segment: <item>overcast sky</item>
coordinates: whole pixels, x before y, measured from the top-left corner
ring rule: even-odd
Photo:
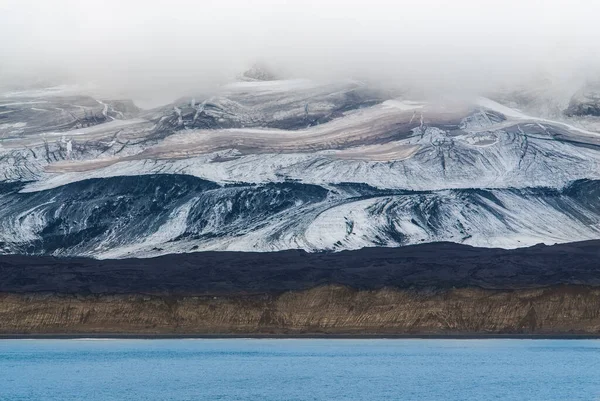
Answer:
[[[146,90],[170,92],[193,91],[209,88],[227,80],[256,61],[262,61],[291,76],[330,79],[345,77],[377,80],[396,85],[409,84],[442,90],[482,90],[490,86],[513,82],[547,73],[559,80],[596,73],[600,58],[600,2],[593,0],[505,0],[501,1],[441,0],[390,1],[376,0],[345,1],[207,0],[0,0],[0,80],[11,81],[21,77],[47,77],[94,83],[125,93]]]

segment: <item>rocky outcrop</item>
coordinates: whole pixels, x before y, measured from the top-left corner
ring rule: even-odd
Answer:
[[[272,81],[278,79],[277,75],[271,71],[269,67],[262,63],[255,63],[251,68],[247,70],[241,75],[241,79],[248,81]]]
[[[593,84],[589,84],[579,91],[572,97],[566,112],[567,116],[589,116],[600,117],[600,83],[595,83]]]
[[[464,334],[468,335],[503,334],[577,334],[600,335],[600,289],[581,286],[558,286],[550,288],[509,291],[472,288],[437,290],[428,289],[404,290],[385,288],[374,290],[357,290],[346,286],[328,285],[301,291],[289,291],[279,294],[212,296],[164,296],[133,294],[111,295],[33,294],[0,294],[0,334],[82,334],[249,334],[317,334],[381,335],[390,334]]]

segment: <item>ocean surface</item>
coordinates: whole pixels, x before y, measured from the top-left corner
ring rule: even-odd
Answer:
[[[172,340],[0,340],[0,400],[23,401],[58,400],[64,401],[149,400],[361,400],[600,400],[600,340],[408,340],[236,339]]]

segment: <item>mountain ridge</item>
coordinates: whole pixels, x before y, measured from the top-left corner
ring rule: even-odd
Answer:
[[[362,290],[371,290],[384,288],[419,289],[481,288],[488,290],[511,290],[545,288],[568,285],[600,287],[600,240],[589,241],[548,246],[543,245],[509,250],[473,247],[454,243],[434,243],[392,248],[365,248],[353,251],[309,253],[297,249],[271,253],[209,252],[173,254],[147,259],[124,259],[102,260],[87,258],[60,258],[48,256],[0,255],[0,293],[114,294],[144,294],[190,296],[255,294],[305,290],[324,285],[340,285]]]
[[[395,247],[424,242],[450,241],[481,246],[511,248],[600,238],[600,133],[584,128],[576,118],[554,119],[530,115],[487,98],[441,98],[424,102],[394,96],[358,81],[321,82],[293,79],[230,83],[206,98],[181,99],[164,107],[143,111],[126,102],[102,101],[80,96],[59,96],[55,91],[9,94],[0,101],[0,253],[46,254],[103,258],[148,257],[164,254],[215,250],[268,252],[285,249],[338,250],[377,246]]]

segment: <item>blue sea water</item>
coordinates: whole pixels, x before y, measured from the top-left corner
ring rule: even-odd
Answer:
[[[151,400],[355,400],[359,401],[402,400],[600,400],[600,340],[341,340],[302,339],[278,340],[253,339],[191,340],[0,340],[0,400],[23,401],[58,400],[64,401]]]

